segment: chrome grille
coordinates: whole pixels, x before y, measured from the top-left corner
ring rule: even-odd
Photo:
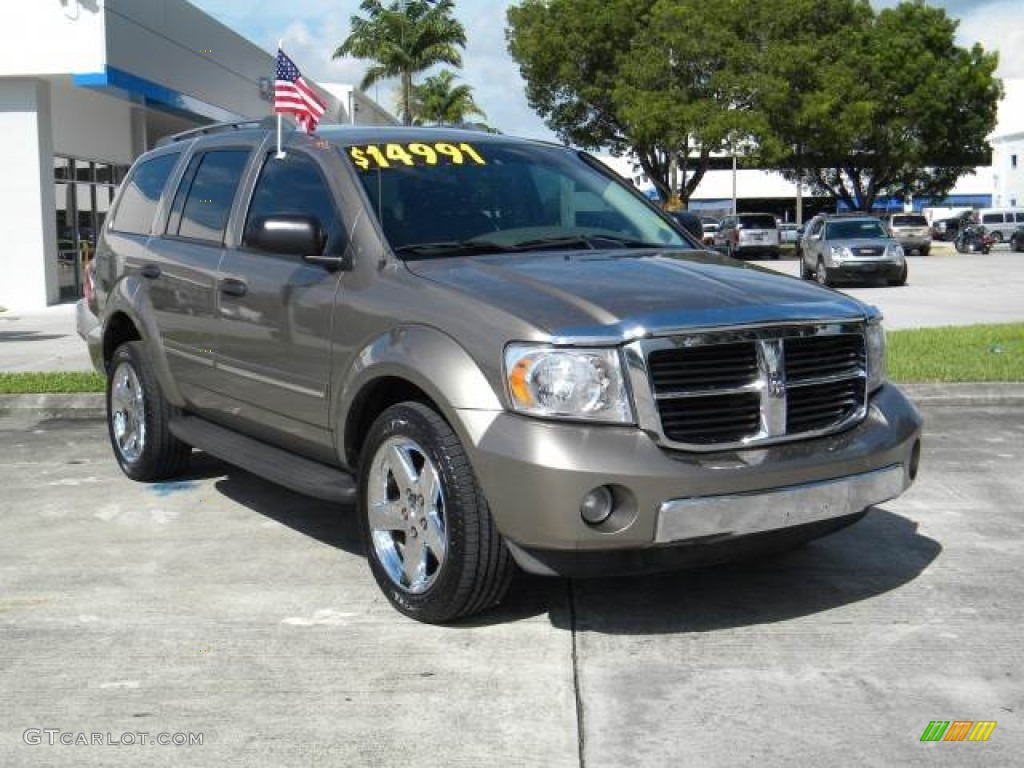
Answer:
[[[866,411],[866,353],[862,324],[852,322],[841,322],[703,332],[637,341],[626,348],[640,425],[658,435],[664,445],[683,449],[708,450],[757,445],[835,432],[862,419]]]

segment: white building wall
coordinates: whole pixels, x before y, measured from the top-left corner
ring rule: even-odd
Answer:
[[[0,71],[5,76],[58,74],[72,72],[98,72],[104,68],[106,51],[102,0],[30,0],[26,2],[3,1],[4,23],[3,48],[0,54]]]
[[[1009,135],[991,141],[993,149],[993,207],[1024,207],[1024,133]]]
[[[69,77],[61,77],[53,81],[50,88],[53,136],[53,150],[55,154],[121,164],[130,164],[134,158],[132,128],[132,111],[140,109],[126,101],[100,93],[72,86]]]
[[[56,259],[43,260],[40,255],[57,251],[53,214],[55,204],[50,117],[49,84],[41,79],[0,79],[0,168],[4,169],[3,182],[0,186],[0,226],[4,240],[0,253],[0,305],[9,308],[30,308],[44,306],[57,300],[58,292]]]

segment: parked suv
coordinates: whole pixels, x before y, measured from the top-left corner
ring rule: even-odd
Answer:
[[[778,259],[780,251],[780,239],[776,219],[772,214],[747,213],[724,217],[713,240],[715,247],[725,251],[730,257],[739,258],[759,256]]]
[[[983,226],[992,237],[996,243],[1009,242],[1017,226],[1024,223],[1024,209],[1014,208],[997,209],[992,207],[978,210],[975,221]]]
[[[800,270],[802,279],[816,279],[821,285],[832,285],[838,282],[863,281],[871,279],[883,279],[891,285],[902,285],[906,283],[908,270],[903,248],[886,231],[880,220],[876,217],[859,214],[818,214],[808,223],[800,244],[801,263]]]
[[[233,124],[178,135],[135,161],[98,239],[93,298],[78,305],[78,323],[97,368],[107,377],[107,423],[114,456],[127,477],[144,482],[176,476],[195,447],[287,487],[356,509],[373,577],[396,609],[421,621],[442,622],[485,609],[502,599],[515,565],[536,574],[602,575],[709,562],[805,541],[849,524],[912,484],[919,464],[921,419],[912,404],[885,378],[884,335],[877,311],[848,297],[697,249],[667,217],[592,157],[559,146],[442,128],[321,127],[314,137],[291,131],[279,156],[273,130],[265,124]]]
[[[888,234],[899,242],[905,253],[916,250],[920,255],[925,256],[929,253],[932,239],[931,230],[926,217],[920,214],[894,214],[886,218],[885,223]]]

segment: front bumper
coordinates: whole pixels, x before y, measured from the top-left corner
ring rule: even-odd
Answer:
[[[466,420],[467,450],[496,522],[523,568],[537,572],[570,572],[552,563],[569,559],[578,564],[583,555],[679,547],[753,538],[788,531],[832,530],[851,521],[869,507],[900,495],[914,480],[920,448],[921,417],[897,387],[886,385],[872,397],[866,418],[855,427],[835,435],[760,448],[697,454],[665,451],[640,429],[545,422],[507,413],[459,412]],[[614,490],[615,510],[607,521],[596,526],[585,524],[580,513],[581,500],[589,491],[604,484]]]
[[[858,281],[877,278],[890,279],[896,279],[901,275],[905,265],[904,261],[861,260],[863,261],[843,261],[827,268],[829,280],[838,281]]]
[[[76,305],[76,327],[78,334],[87,344],[92,364],[98,373],[105,375],[103,360],[102,324],[98,318],[91,310],[86,299],[80,299]]]

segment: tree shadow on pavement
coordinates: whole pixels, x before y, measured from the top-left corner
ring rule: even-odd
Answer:
[[[942,549],[939,543],[918,533],[916,522],[876,507],[856,524],[790,552],[741,563],[646,576],[573,580],[571,594],[573,609],[567,621],[565,613],[557,610],[550,613],[553,625],[570,630],[575,616],[575,629],[610,634],[648,634],[695,633],[776,622],[811,615],[881,595],[913,580],[937,558]]]

